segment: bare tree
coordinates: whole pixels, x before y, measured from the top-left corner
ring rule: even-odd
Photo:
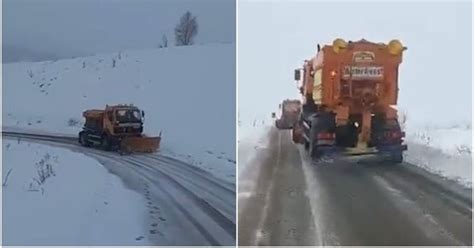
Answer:
[[[176,27],[175,29],[175,33],[176,45],[178,46],[182,46],[191,45],[194,43],[194,39],[198,32],[198,24],[195,16],[192,15],[191,12],[187,11],[180,19],[180,21]]]
[[[159,46],[159,48],[164,48],[168,47],[168,40],[165,34],[164,36],[163,34],[162,38],[162,42]]]

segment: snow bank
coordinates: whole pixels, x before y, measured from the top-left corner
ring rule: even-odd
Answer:
[[[118,177],[112,175],[96,161],[83,155],[66,150],[22,141],[3,139],[3,219],[3,245],[118,245],[150,245],[145,236],[144,224],[146,210],[143,197],[131,190],[125,188]]]
[[[235,44],[214,44],[200,46],[180,47],[135,51],[124,51],[111,54],[101,54],[89,57],[63,60],[31,63],[12,63],[3,65],[3,112],[3,128],[31,129],[76,135],[81,128],[83,111],[92,108],[103,108],[106,104],[133,103],[145,111],[145,134],[156,135],[163,131],[162,148],[186,157],[191,156],[195,159],[204,159],[201,163],[207,167],[226,171],[218,175],[226,175],[235,169],[235,157]],[[226,159],[207,161],[207,150]]]
[[[192,165],[197,166],[211,173],[211,174],[228,182],[234,184],[236,183],[236,162],[235,158],[224,152],[216,152],[213,150],[200,150],[188,153],[180,153],[175,151],[178,149],[171,149],[166,147],[160,150],[160,154],[167,156],[173,157]]]
[[[406,161],[410,163],[421,167],[431,172],[456,181],[467,187],[472,188],[472,151],[471,146],[472,129],[470,125],[448,127],[450,128],[434,127],[426,127],[422,128],[416,127],[407,127],[406,133],[407,133],[406,141],[408,145],[408,149],[406,153]]]
[[[271,130],[271,126],[262,121],[253,120],[249,122],[245,122],[239,119],[238,142],[238,174],[239,190],[238,188],[239,209],[243,209],[247,202],[248,197],[254,192],[256,185],[258,181],[257,178],[260,173],[260,167],[259,154],[265,151],[268,146],[269,138],[269,131]]]
[[[261,122],[256,122],[255,126],[251,125],[247,125],[239,127],[238,142],[238,146],[239,152],[238,156],[239,160],[238,173],[241,176],[243,171],[247,170],[250,165],[252,161],[260,150],[267,147],[268,139],[268,133],[271,128],[270,124],[265,124]]]

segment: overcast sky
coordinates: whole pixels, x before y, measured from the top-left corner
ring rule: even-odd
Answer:
[[[346,3],[340,2],[277,1],[251,2],[247,0],[239,0],[238,46],[239,106],[241,117],[258,118],[270,116],[271,112],[277,110],[278,103],[283,99],[299,97],[293,78],[293,70],[315,54],[317,43],[330,44],[336,37],[351,40],[365,39],[377,42],[387,42],[393,39],[400,39],[408,49],[404,54],[404,59],[399,72],[399,105],[408,111],[408,118],[412,124],[434,124],[447,125],[460,122],[471,123],[471,43],[471,6],[469,2],[455,3],[450,1],[422,3],[401,2],[397,3],[355,2]]]
[[[6,61],[15,61],[21,59],[29,59],[40,60],[87,55],[102,52],[113,52],[125,49],[139,49],[157,47],[160,43],[163,35],[167,35],[170,43],[174,42],[173,30],[181,15],[188,10],[197,16],[199,27],[196,43],[206,43],[235,42],[235,1],[231,0],[3,0],[3,56]]]

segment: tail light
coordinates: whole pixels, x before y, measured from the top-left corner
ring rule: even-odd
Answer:
[[[331,140],[335,139],[335,133],[323,132],[319,133],[318,132],[317,138],[321,140],[321,139],[324,140]]]

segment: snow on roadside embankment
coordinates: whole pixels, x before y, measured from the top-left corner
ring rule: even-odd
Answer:
[[[3,176],[2,180],[3,186],[3,226],[9,228],[3,228],[3,245],[143,245],[149,244],[145,237],[146,232],[143,228],[146,210],[143,197],[131,190],[125,188],[120,179],[110,173],[96,161],[83,155],[60,148],[14,140],[3,139]]]
[[[272,121],[271,119],[261,120],[245,120],[240,119],[239,122],[237,142],[238,144],[238,173],[240,176],[243,172],[248,170],[256,156],[260,150],[266,148],[269,138],[268,133],[271,128]]]
[[[471,141],[472,133],[472,129],[470,125],[465,125],[446,128],[436,127],[427,127],[423,128],[407,127],[406,132],[407,133],[406,142],[408,145],[408,149],[405,154],[406,161],[410,163],[421,167],[431,172],[456,181],[466,187],[472,188],[472,146]]]
[[[235,181],[235,44],[214,44],[208,45],[119,52],[111,54],[101,54],[89,57],[44,62],[3,64],[3,129],[32,130],[77,135],[83,122],[82,113],[85,109],[104,108],[106,104],[134,104],[145,111],[145,133],[149,135],[157,135],[162,132],[162,152],[173,156],[177,156],[205,169],[229,181]]]
[[[252,194],[256,186],[258,176],[260,173],[259,163],[257,155],[268,146],[269,138],[269,131],[271,128],[270,124],[263,121],[258,121],[246,122],[239,119],[238,142],[238,170],[239,190],[238,188],[239,209],[243,209],[247,202],[246,198]]]

